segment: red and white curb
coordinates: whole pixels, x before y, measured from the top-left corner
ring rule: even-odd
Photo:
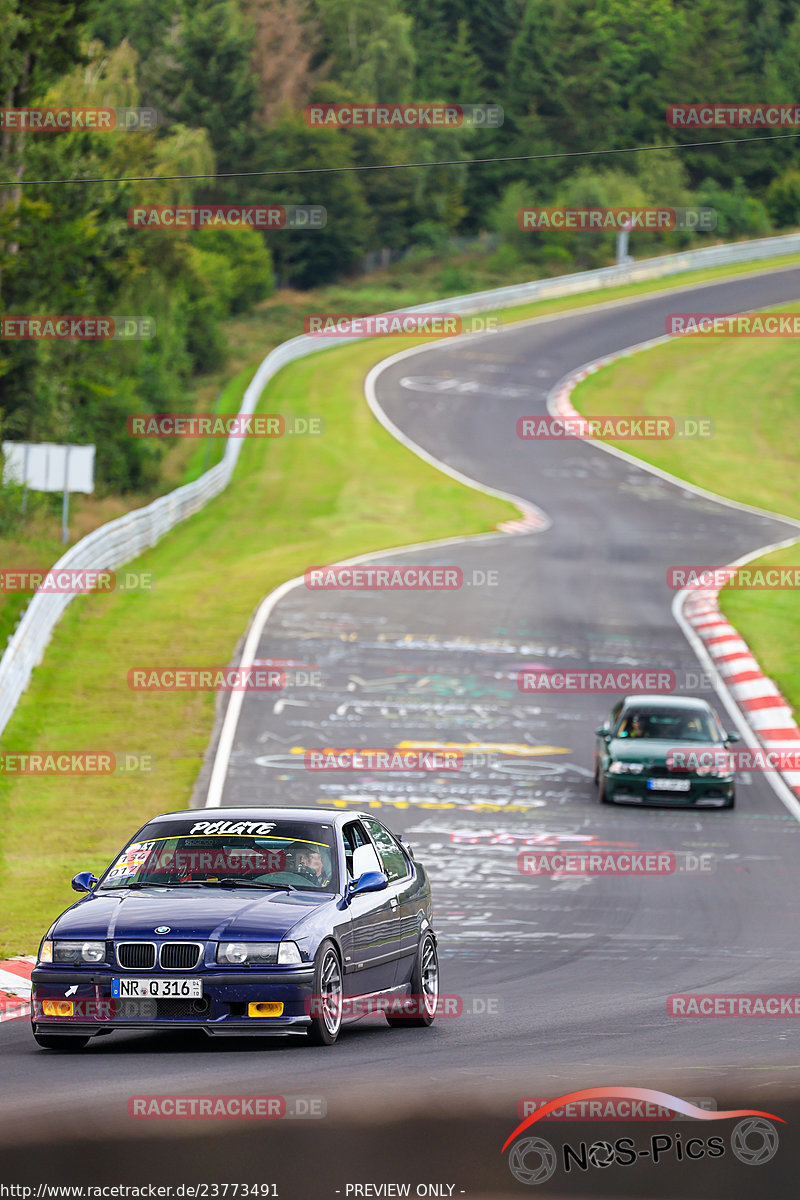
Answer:
[[[800,757],[800,729],[794,721],[791,708],[772,680],[764,674],[748,646],[739,633],[724,617],[718,607],[719,588],[695,589],[686,596],[683,607],[685,617],[703,643],[706,652],[719,673],[725,686],[761,745],[768,751],[797,751]],[[795,795],[800,798],[800,771],[784,770],[781,774]]]
[[[622,358],[629,357],[638,352],[672,340],[668,334],[657,337],[586,364],[558,384],[550,396],[548,406],[551,415],[569,419],[578,425],[579,429],[583,428],[581,423],[587,420],[573,407],[570,396],[574,388],[592,374]],[[587,438],[585,440],[595,441],[597,439]]]
[[[719,588],[697,588],[681,592],[683,616],[700,640],[726,691],[758,743],[768,751],[800,751],[800,729],[794,721],[791,708],[772,680],[766,676],[741,635],[724,617],[718,607]],[[585,420],[572,405],[571,395],[576,385],[603,367],[631,354],[671,340],[668,336],[663,336],[587,364],[557,385],[550,397],[548,407],[552,415],[579,421]],[[775,513],[769,513],[720,497],[682,481],[646,463],[640,463],[645,469],[697,493],[712,497],[722,503],[775,517]],[[800,771],[784,770],[779,773],[794,795],[800,800]],[[631,457],[601,441],[595,443],[612,453],[624,457]],[[766,547],[747,558],[755,558],[778,546]]]
[[[18,956],[8,960],[0,961],[0,1021],[30,1016],[31,974],[36,962],[35,956]]]
[[[522,510],[522,517],[499,523],[496,527],[498,531],[511,534],[524,533],[535,531],[542,532],[549,527],[550,521],[541,510],[519,500],[515,500],[516,505]]]

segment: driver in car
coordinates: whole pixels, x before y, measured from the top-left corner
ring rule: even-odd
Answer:
[[[315,887],[325,887],[331,882],[320,851],[315,846],[303,846],[296,853],[294,871],[305,878]]]
[[[625,727],[621,730],[619,736],[621,737],[640,738],[648,736],[648,732],[643,718],[641,714],[637,713],[625,723]]]

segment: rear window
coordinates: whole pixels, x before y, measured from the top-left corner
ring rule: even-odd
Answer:
[[[145,827],[125,848],[102,877],[99,887],[103,889],[138,886],[215,885],[225,883],[289,885],[328,892],[336,892],[336,860],[332,826],[303,822],[280,821],[203,821],[157,822]]]

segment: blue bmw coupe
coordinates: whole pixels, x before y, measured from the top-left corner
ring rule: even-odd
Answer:
[[[232,808],[182,811],[158,816],[139,829],[99,879],[87,871],[74,876],[72,888],[85,894],[53,923],[42,941],[32,979],[32,1030],[38,1045],[53,1050],[81,1050],[91,1037],[117,1030],[202,1030],[210,1035],[303,1034],[315,1045],[332,1045],[345,1021],[373,1012],[383,1013],[391,1025],[431,1026],[436,1014],[439,986],[437,946],[427,874],[408,847],[371,814],[322,809]]]

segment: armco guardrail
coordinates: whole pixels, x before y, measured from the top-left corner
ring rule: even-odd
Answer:
[[[466,314],[488,311],[554,297],[662,277],[691,270],[783,256],[800,252],[800,233],[742,243],[728,244],[434,301],[402,311],[442,311]],[[55,564],[53,569],[113,569],[131,561],[226,488],[232,475],[242,445],[241,439],[230,438],[221,462],[194,481],[101,527],[74,544]],[[54,629],[74,595],[65,593],[37,593],[31,600],[0,662],[0,733],[4,729],[42,656]],[[239,415],[252,415],[265,385],[284,365],[325,348],[319,339],[303,334],[284,343],[266,355],[245,393]],[[359,338],[336,338],[337,346]]]

